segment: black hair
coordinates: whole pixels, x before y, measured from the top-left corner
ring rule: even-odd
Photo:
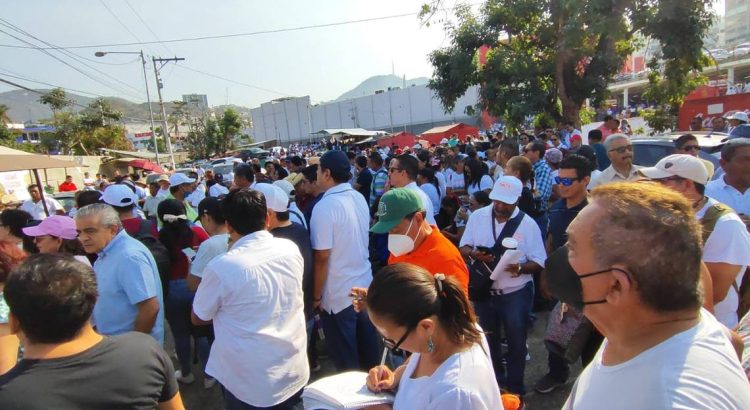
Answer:
[[[467,189],[471,186],[479,186],[482,178],[487,172],[484,167],[482,162],[475,158],[469,158],[465,163],[464,168],[468,167],[471,176],[467,176],[466,172],[464,171],[465,186]]]
[[[71,178],[72,179],[73,178],[72,175],[66,175],[65,179],[66,177],[66,179]]]
[[[601,130],[597,129],[593,129],[588,132],[588,139],[590,144],[593,141],[600,141],[603,139],[603,135]]]
[[[376,166],[381,167],[383,166],[383,162],[384,162],[382,157],[379,153],[375,152],[372,152],[369,157],[369,160],[373,162]]]
[[[489,198],[489,194],[487,192],[483,191],[477,191],[472,195],[479,205],[480,203],[480,207],[484,207],[489,205],[492,204],[492,200]]]
[[[398,160],[399,168],[407,173],[408,178],[413,181],[415,180],[418,174],[419,168],[418,164],[418,160],[412,156],[408,154],[401,154],[394,159]]]
[[[248,182],[253,183],[255,179],[255,174],[254,170],[252,166],[247,164],[239,164],[234,168],[234,173],[235,177],[245,178]]]
[[[732,160],[737,150],[746,147],[750,147],[750,138],[737,138],[728,141],[721,150],[721,159],[728,161]]]
[[[397,263],[384,267],[375,275],[368,289],[367,306],[373,313],[390,321],[399,326],[410,328],[416,326],[422,320],[436,315],[439,323],[453,343],[460,344],[468,343],[472,344],[480,342],[483,336],[476,326],[477,319],[472,306],[461,286],[453,276],[447,276],[442,282],[442,293],[438,289],[437,279],[422,267],[406,263]]]
[[[539,141],[533,141],[535,142],[531,142],[531,148],[529,148],[533,151],[539,152],[540,159],[543,159],[545,154],[546,149],[546,145],[543,142]]]
[[[18,320],[21,329],[26,337],[33,343],[45,344],[62,343],[73,339],[90,319],[98,295],[96,282],[92,268],[76,260],[72,256],[63,254],[37,254],[31,256],[12,271],[5,284],[4,295],[11,312]]]
[[[418,150],[417,157],[420,162],[424,162],[426,163],[430,160],[431,155],[429,151],[425,149]]]
[[[689,141],[697,141],[697,137],[691,134],[685,134],[675,139],[674,144],[676,149],[682,149],[685,144]]]
[[[317,176],[318,164],[314,164],[309,166],[308,166],[301,170],[301,172],[305,178],[306,179],[311,183],[316,181],[317,180]]]
[[[289,211],[285,211],[281,212],[274,211],[275,215],[277,220],[281,222],[285,222],[289,220],[290,219],[290,215]]]
[[[347,150],[346,155],[349,160],[356,158],[356,153],[352,151],[348,151]]]
[[[615,118],[611,115],[607,115],[605,116],[603,121],[606,122],[614,119]]]
[[[499,149],[507,158],[511,158],[515,156],[519,155],[518,145],[514,142],[510,141],[505,141],[500,145]]]
[[[82,191],[77,194],[75,198],[76,203],[76,207],[79,209],[92,204],[100,202],[102,194],[100,191],[94,190],[89,191]]]
[[[592,172],[598,168],[597,160],[595,151],[591,146],[587,145],[582,145],[576,152],[576,154],[585,158],[589,161],[590,171]]]
[[[288,175],[288,173],[281,165],[276,163],[272,163],[276,171],[278,179],[280,180],[286,178]]]
[[[418,175],[420,175],[426,179],[428,183],[432,184],[436,189],[439,194],[440,191],[439,184],[436,177],[436,173],[434,169],[429,167],[426,167],[420,170],[419,169]]]
[[[304,162],[302,158],[298,156],[292,156],[290,160],[292,164],[293,165],[297,167],[305,165],[304,164]]]
[[[0,215],[0,222],[9,229],[10,233],[14,236],[22,239],[22,245],[24,250],[29,253],[34,253],[38,252],[38,248],[34,242],[34,238],[23,233],[22,229],[26,227],[38,224],[38,221],[33,221],[32,217],[28,212],[18,209],[4,209]]]
[[[39,189],[39,186],[36,184],[30,184],[29,186],[28,184],[27,191],[31,191],[34,187],[35,188]]]
[[[182,255],[181,250],[193,246],[194,233],[187,219],[178,219],[171,222],[164,220],[164,215],[186,215],[185,207],[183,203],[175,199],[165,199],[158,204],[157,211],[158,218],[162,221],[162,228],[159,232],[159,240],[170,251],[170,259],[173,261]]]
[[[578,179],[580,180],[586,177],[590,177],[591,173],[591,162],[586,158],[580,155],[574,154],[563,159],[559,165],[559,169],[575,169]]]
[[[254,190],[236,190],[230,192],[223,200],[222,207],[225,218],[228,224],[235,231],[243,236],[265,229],[266,224],[267,208],[265,198],[261,192]]]
[[[206,215],[210,216],[214,223],[223,225],[225,223],[225,219],[222,208],[222,202],[219,198],[213,197],[207,197],[199,203],[198,208],[199,215]]]
[[[360,167],[361,168],[366,168],[368,160],[367,159],[365,156],[358,156],[355,161],[356,161],[356,165]]]

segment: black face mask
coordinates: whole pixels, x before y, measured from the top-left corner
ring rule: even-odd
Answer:
[[[560,301],[569,305],[579,311],[582,311],[585,305],[606,303],[606,299],[591,301],[583,301],[583,293],[581,279],[620,269],[611,268],[582,275],[578,275],[569,263],[567,246],[562,246],[549,255],[545,263],[548,289],[553,296]]]

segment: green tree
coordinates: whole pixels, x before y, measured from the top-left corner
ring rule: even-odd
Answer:
[[[456,8],[457,23],[445,27],[451,40],[448,46],[434,51],[429,55],[435,71],[429,85],[438,95],[446,110],[452,110],[457,100],[473,85],[480,85],[480,106],[493,115],[505,118],[511,126],[522,123],[526,115],[544,113],[580,124],[580,111],[587,98],[593,98],[595,105],[607,97],[607,85],[642,39],[649,38],[661,43],[661,53],[653,56],[649,66],[656,68],[663,61],[663,70],[651,72],[650,87],[661,87],[664,91],[659,93],[665,104],[681,101],[689,90],[693,73],[701,69],[706,62],[701,51],[703,37],[712,23],[711,0],[488,0],[482,6],[477,16],[466,5]],[[437,0],[423,7],[422,16],[429,15],[443,3]],[[485,64],[479,63],[479,49],[488,47]]]
[[[73,104],[73,101],[68,98],[66,92],[61,88],[56,88],[44,94],[39,98],[39,102],[50,107],[54,114]]]
[[[210,118],[198,120],[194,122],[188,135],[183,142],[183,146],[188,152],[191,158],[196,159],[203,159],[208,158],[214,153],[219,152],[218,140],[221,138],[222,132],[218,122]]]
[[[0,122],[3,126],[4,125],[12,122],[8,114],[9,109],[10,109],[7,105],[3,104],[0,104]]]
[[[219,120],[219,124],[220,133],[216,142],[216,153],[225,153],[234,147],[234,139],[238,134],[243,124],[239,112],[231,108],[227,108]]]
[[[99,127],[116,122],[120,121],[123,116],[121,112],[114,110],[109,102],[105,99],[100,97],[92,101],[87,108],[82,111],[80,120],[83,127],[93,130]]]

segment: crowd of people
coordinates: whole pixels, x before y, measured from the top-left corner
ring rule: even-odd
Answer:
[[[277,159],[239,161],[228,176],[202,170],[151,177],[123,175],[111,181],[88,178],[69,214],[35,185],[29,186],[30,199],[0,215],[0,407],[9,409],[76,408],[184,408],[178,386],[201,382],[206,390],[220,386],[225,409],[300,409],[305,386],[319,369],[318,344],[323,343],[337,371],[362,370],[369,373],[364,383],[374,392],[395,392],[394,409],[521,409],[530,390],[544,395],[570,382],[572,364],[581,361],[583,367],[564,409],[633,408],[750,409],[750,319],[746,272],[750,263],[750,138],[732,138],[721,148],[719,168],[699,158],[699,139],[689,133],[675,140],[675,153],[646,168],[634,165],[631,139],[614,117],[584,137],[572,123],[520,135],[453,136],[431,146],[293,145]],[[531,387],[525,384],[528,356],[528,332],[542,315],[547,315],[545,334],[548,372]],[[166,334],[173,339],[175,363],[164,349]]]

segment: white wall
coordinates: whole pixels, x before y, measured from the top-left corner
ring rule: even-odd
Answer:
[[[475,105],[478,100],[478,87],[472,87],[457,102],[454,112],[446,113],[440,101],[427,86],[416,86],[337,102],[325,103],[309,107],[309,97],[304,97],[288,101],[265,103],[251,111],[253,119],[253,135],[256,141],[278,138],[280,144],[308,139],[310,130],[313,132],[328,128],[364,128],[370,130],[398,131],[403,130],[420,133],[432,127],[459,121],[476,125],[478,121],[477,117],[469,117],[464,113],[465,107]],[[306,106],[309,108],[310,127],[308,123]]]

